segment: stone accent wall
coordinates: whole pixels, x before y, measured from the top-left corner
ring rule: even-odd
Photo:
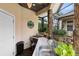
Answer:
[[[52,35],[53,31],[52,33],[53,23],[53,18],[52,20],[53,16],[52,17],[53,13],[52,15],[52,9],[51,9],[49,10],[48,11],[48,36],[52,38],[53,38],[53,33]]]
[[[75,25],[74,36],[73,35],[74,39],[74,47],[77,52],[79,51],[79,4],[75,4],[75,15],[74,13],[75,17],[75,21],[74,19]]]

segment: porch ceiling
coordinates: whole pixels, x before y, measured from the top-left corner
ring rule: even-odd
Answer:
[[[37,12],[43,9],[44,8],[49,6],[50,4],[51,3],[32,3],[32,6],[31,8],[28,8],[27,3],[19,3],[19,5],[25,8],[31,9],[32,10],[36,12]],[[33,5],[34,4],[34,7]]]

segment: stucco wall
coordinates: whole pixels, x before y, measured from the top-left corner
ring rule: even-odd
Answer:
[[[69,19],[64,22],[63,23],[63,27],[65,28],[63,28],[67,33],[68,36],[72,36],[73,35],[73,31],[68,31],[67,30],[67,24],[68,26],[67,21],[73,21],[75,19]],[[70,23],[72,26],[73,24],[73,29],[74,31],[75,26],[74,25],[74,21],[72,24]]]
[[[17,4],[9,3],[5,4],[0,4],[0,9],[2,9],[14,15],[15,17],[15,31],[16,39],[16,43],[20,41],[24,41],[24,48],[28,48],[30,45],[29,37],[36,34],[37,32],[38,34],[38,18],[34,12],[30,10],[26,9],[22,7]],[[34,22],[34,28],[33,29],[29,29],[27,26],[27,21],[28,21],[31,20]]]

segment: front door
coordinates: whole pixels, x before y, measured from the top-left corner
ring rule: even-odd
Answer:
[[[1,11],[0,12],[0,56],[9,56],[13,55],[14,51],[14,44],[15,46],[14,41],[14,37],[13,39],[14,34],[14,30],[12,29],[14,29],[14,25],[13,22],[14,18],[10,15],[5,12]]]

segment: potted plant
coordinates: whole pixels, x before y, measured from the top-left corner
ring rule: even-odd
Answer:
[[[56,55],[61,56],[75,56],[75,52],[72,45],[71,44],[67,44],[62,42],[58,42],[58,45],[54,50],[56,54]]]

